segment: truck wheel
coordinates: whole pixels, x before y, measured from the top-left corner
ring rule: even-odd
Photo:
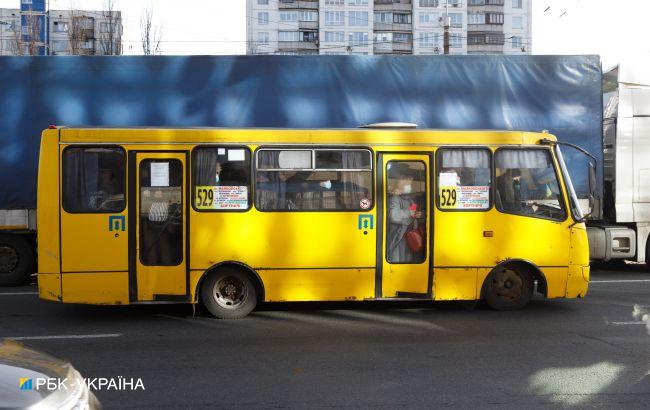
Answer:
[[[499,310],[514,310],[519,309],[527,305],[531,298],[533,293],[534,283],[532,275],[527,271],[517,268],[506,266],[494,270],[489,274],[485,281],[483,288],[483,295],[488,305],[494,309]]]
[[[34,263],[34,252],[30,243],[23,237],[16,235],[0,235],[0,286],[15,286],[25,283],[33,271]]]
[[[239,319],[248,315],[255,307],[257,303],[257,295],[256,288],[252,280],[250,275],[240,270],[231,268],[221,268],[208,274],[201,287],[201,297],[205,306],[212,315],[221,319]]]

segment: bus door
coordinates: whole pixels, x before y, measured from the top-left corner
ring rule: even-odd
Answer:
[[[377,281],[377,292],[379,297],[431,297],[432,282],[431,271],[431,201],[430,158],[429,154],[379,154],[378,183],[381,188],[381,204],[378,213],[381,217],[380,224],[381,230],[378,234],[378,255],[382,255],[378,268]]]
[[[130,220],[136,223],[135,229],[130,229],[129,248],[130,265],[129,292],[131,301],[183,301],[188,299],[187,242],[187,177],[186,172],[187,156],[186,152],[130,152],[129,156],[130,194],[129,209]]]

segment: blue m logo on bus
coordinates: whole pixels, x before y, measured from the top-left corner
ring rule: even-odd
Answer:
[[[374,216],[371,214],[360,214],[358,217],[358,228],[359,230],[366,229],[374,229]]]
[[[125,231],[126,228],[125,223],[125,216],[121,215],[112,215],[108,217],[109,231]]]

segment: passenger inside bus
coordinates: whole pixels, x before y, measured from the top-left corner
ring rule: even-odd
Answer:
[[[392,263],[412,263],[425,261],[425,247],[418,249],[408,242],[406,236],[411,231],[420,236],[423,243],[426,237],[424,213],[425,195],[425,178],[424,165],[417,162],[408,163],[402,162],[388,164],[388,178],[392,188],[388,203],[387,240],[387,260]]]

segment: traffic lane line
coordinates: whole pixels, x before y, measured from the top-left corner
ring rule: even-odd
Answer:
[[[613,325],[646,325],[646,322],[642,321],[621,321],[619,322],[609,322],[606,324]]]
[[[121,333],[113,333],[111,334],[98,334],[76,335],[53,335],[31,336],[24,336],[8,337],[4,337],[5,339],[17,341],[32,340],[44,340],[67,339],[86,339],[109,338],[114,338],[123,336]]]

